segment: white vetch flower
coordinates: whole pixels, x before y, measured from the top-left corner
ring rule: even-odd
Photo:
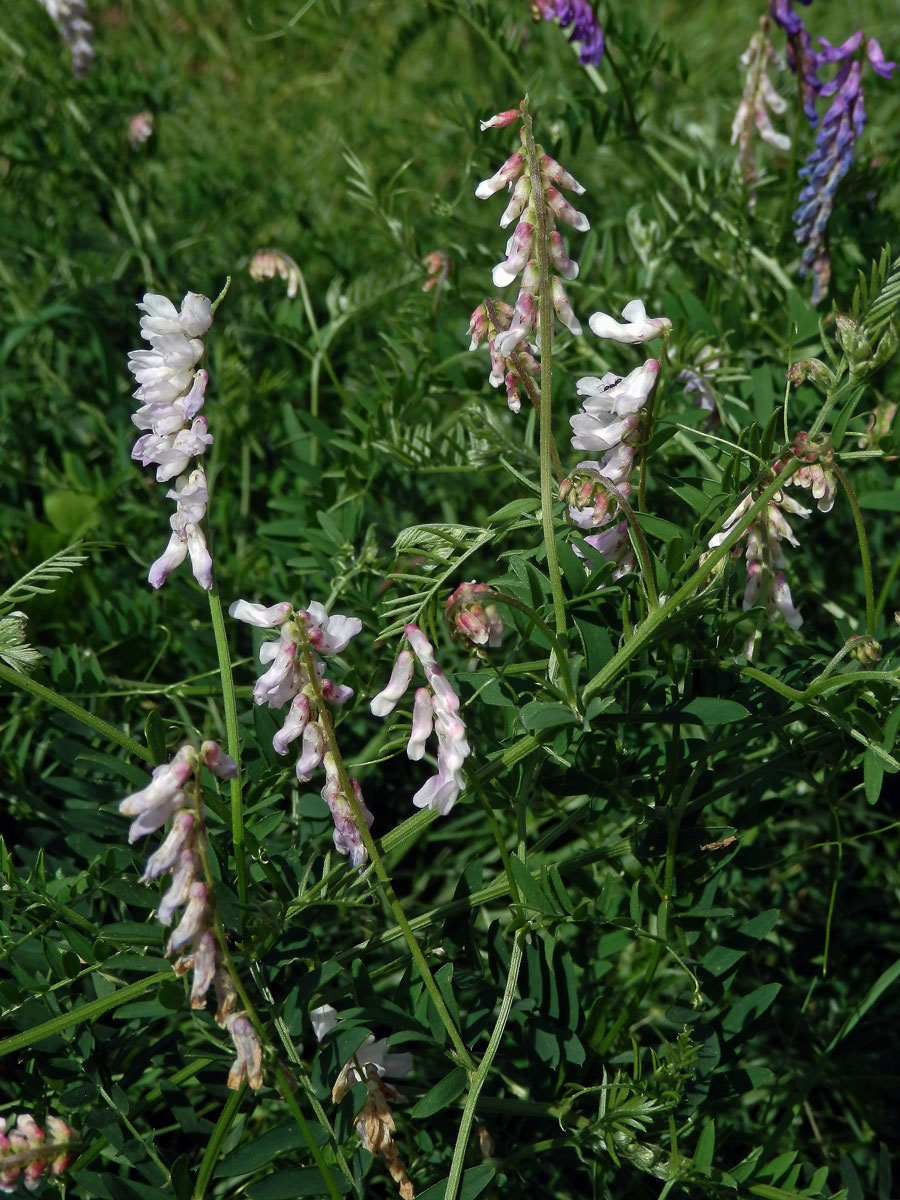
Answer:
[[[280,602],[268,607],[240,599],[233,602],[229,608],[229,615],[235,619],[256,627],[267,628],[282,624],[289,616],[292,611],[292,605],[290,601]]]
[[[391,712],[408,689],[412,677],[414,666],[414,658],[411,651],[404,649],[399,654],[386,687],[371,700],[370,707],[372,714],[378,717],[385,717]]]
[[[671,328],[671,321],[664,317],[651,318],[647,316],[644,304],[640,299],[634,299],[628,303],[622,311],[625,323],[620,323],[607,314],[599,312],[592,315],[589,319],[589,326],[598,337],[628,344],[636,344],[655,339]]]

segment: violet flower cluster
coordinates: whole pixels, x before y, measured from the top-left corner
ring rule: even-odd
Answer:
[[[599,66],[602,60],[605,46],[604,33],[599,21],[588,0],[533,0],[532,7],[535,19],[549,21],[557,18],[561,29],[572,29],[568,41],[580,43],[579,56],[579,64],[586,66]]]
[[[819,96],[834,96],[816,138],[816,145],[799,174],[805,180],[794,215],[796,240],[804,245],[800,268],[801,277],[813,274],[812,304],[817,304],[827,290],[831,273],[831,262],[826,241],[826,231],[833,207],[838,183],[848,172],[852,163],[856,141],[863,132],[866,119],[863,88],[861,80],[862,63],[853,57],[864,41],[860,31],[835,48],[823,38],[818,38],[824,49],[816,55],[819,65],[841,63],[835,79],[820,86]],[[898,64],[885,61],[880,45],[875,39],[868,39],[867,50],[868,62],[878,74],[888,78]]]
[[[463,763],[470,752],[464,723],[459,714],[460,703],[459,698],[435,660],[433,646],[415,623],[405,626],[405,635],[411,649],[400,650],[387,686],[371,700],[370,707],[374,716],[383,717],[388,716],[408,690],[414,670],[414,659],[418,659],[426,676],[427,686],[417,689],[415,693],[411,731],[406,752],[409,760],[418,761],[424,757],[427,742],[432,733],[436,733],[438,742],[437,773],[426,781],[413,796],[413,805],[435,809],[443,816],[450,812],[465,785],[462,773]]]
[[[392,1138],[395,1128],[391,1105],[405,1101],[406,1097],[388,1081],[388,1077],[396,1078],[405,1076],[412,1068],[412,1056],[408,1053],[389,1053],[386,1041],[369,1035],[350,1060],[345,1063],[333,1086],[331,1099],[337,1104],[357,1084],[366,1083],[366,1098],[355,1118],[355,1127],[363,1147],[372,1154],[381,1154],[392,1178],[397,1184],[401,1200],[414,1200],[415,1192]],[[311,1011],[310,1018],[317,1041],[321,1041],[340,1022],[336,1011],[331,1005],[323,1005]]]
[[[635,445],[640,436],[641,414],[658,381],[659,361],[649,359],[624,378],[610,372],[601,377],[583,377],[577,381],[577,393],[582,399],[581,411],[570,419],[573,449],[603,453],[602,460],[582,460],[574,473],[560,484],[560,499],[567,503],[570,520],[583,530],[607,527],[603,532],[586,536],[585,542],[615,565],[614,579],[634,569],[635,559],[628,535],[627,520],[611,523],[620,510],[619,498],[627,503],[631,488],[630,478],[634,467]],[[658,338],[672,327],[668,318],[647,316],[643,302],[635,298],[623,310],[624,324],[603,313],[595,313],[589,320],[590,328],[599,337],[629,344],[638,344]]]
[[[803,277],[813,275],[812,303],[818,303],[827,290],[831,273],[831,262],[826,240],[827,226],[833,207],[838,183],[848,172],[853,160],[855,144],[863,131],[866,119],[861,60],[853,58],[864,43],[864,33],[858,30],[837,47],[823,37],[817,38],[821,49],[816,51],[802,19],[793,7],[792,0],[770,0],[771,15],[788,35],[788,63],[799,79],[805,115],[813,129],[820,123],[815,104],[819,97],[834,97],[816,137],[816,145],[798,174],[806,180],[794,216],[796,241],[804,245],[799,273]],[[881,46],[875,38],[866,40],[866,56],[872,69],[884,78],[890,78],[898,64],[886,61]],[[838,65],[837,75],[827,83],[820,72],[831,65]],[[812,0],[800,0],[807,6]]]
[[[747,611],[760,602],[765,588],[764,602],[766,617],[773,623],[780,613],[791,629],[798,629],[804,620],[793,604],[791,593],[784,571],[787,565],[782,548],[783,539],[796,548],[799,544],[784,514],[806,518],[811,512],[781,491],[775,497],[748,527],[743,535],[746,539],[747,576],[742,608]],[[720,545],[758,498],[758,489],[748,493],[728,517],[720,531],[709,540],[709,548],[713,549]]]
[[[76,78],[81,79],[90,67],[94,59],[93,40],[93,28],[88,18],[85,0],[37,0],[58,27],[61,36],[72,54],[72,69]]]
[[[206,514],[208,494],[205,472],[198,468],[186,474],[191,460],[203,455],[213,439],[201,414],[209,374],[204,370],[193,370],[205,350],[200,338],[212,325],[211,304],[207,297],[189,292],[183,299],[180,310],[165,296],[147,293],[138,307],[145,314],[141,319],[141,334],[152,348],[129,352],[129,368],[139,385],[133,395],[141,404],[131,419],[138,428],[146,431],[133,446],[132,457],[144,466],[155,465],[157,482],[176,481],[166,497],[175,501],[176,511],[170,521],[172,532],[166,549],[150,568],[148,580],[154,588],[161,588],[170,574],[189,554],[195,580],[208,591],[212,588],[212,561],[200,523]]]
[[[228,1086],[236,1090],[245,1079],[254,1090],[262,1086],[262,1045],[245,1013],[237,1011],[237,992],[214,933],[214,917],[207,885],[203,880],[200,840],[205,837],[199,773],[202,765],[222,779],[236,778],[238,767],[215,741],[205,741],[198,752],[189,744],[182,746],[170,763],[156,767],[147,786],[121,800],[118,811],[133,819],[129,832],[130,843],[161,828],[172,818],[172,826],[161,844],[149,857],[140,881],[148,884],[168,875],[169,884],[156,910],[160,923],[170,926],[179,910],[183,910],[167,942],[166,955],[178,954],[174,969],[178,975],[193,971],[190,1002],[193,1009],[205,1009],[208,990],[213,987],[217,1001],[216,1022],[229,1030],[237,1056],[228,1075]]]
[[[753,208],[755,201],[753,187],[757,174],[753,149],[753,135],[755,129],[764,142],[785,153],[791,146],[790,138],[774,129],[769,116],[769,109],[776,114],[784,113],[787,103],[776,91],[768,75],[768,66],[775,58],[775,53],[767,35],[769,20],[764,16],[740,60],[747,70],[743,96],[732,123],[731,144],[738,144],[738,161],[744,181],[750,189],[749,206]]]
[[[278,755],[286,756],[290,744],[300,738],[302,747],[295,768],[298,781],[306,784],[321,765],[325,769],[326,781],[321,793],[331,812],[334,824],[333,842],[338,853],[348,857],[355,868],[364,865],[367,855],[352,808],[342,785],[336,761],[328,746],[325,707],[340,708],[353,696],[353,690],[326,677],[323,658],[342,653],[363,625],[358,618],[339,615],[329,616],[322,604],[313,601],[307,610],[295,610],[288,600],[269,607],[239,599],[230,606],[229,613],[235,619],[259,628],[280,627],[279,640],[263,642],[259,652],[260,661],[269,667],[256,682],[253,692],[255,702],[276,710],[291,702],[283,724],[273,737],[273,746]],[[374,818],[365,805],[359,781],[351,778],[352,793],[369,828]],[[314,664],[315,680],[311,675],[308,663]]]
[[[20,1179],[28,1191],[36,1190],[48,1168],[50,1177],[59,1177],[72,1159],[71,1147],[78,1138],[63,1120],[51,1114],[46,1117],[46,1132],[30,1113],[21,1113],[8,1119],[0,1115],[0,1193],[13,1193]]]
[[[507,287],[522,275],[515,307],[487,301],[474,310],[469,325],[472,351],[487,337],[491,359],[490,383],[496,388],[505,381],[509,407],[514,413],[520,410],[519,388],[524,376],[537,374],[536,346],[526,339],[539,332],[539,272],[535,240],[538,226],[537,199],[533,192],[523,129],[521,134],[523,147],[508,158],[495,174],[478,185],[475,195],[483,200],[506,188],[513,194],[499,222],[502,229],[518,221],[506,245],[506,258],[492,270],[495,287]],[[579,265],[568,257],[560,234],[555,227],[557,219],[583,233],[590,228],[588,219],[568,202],[559,189],[563,188],[582,195],[586,190],[557,162],[536,145],[546,228],[548,258],[556,273],[550,277],[551,299],[557,318],[576,336],[582,330],[569,302],[562,280],[576,279]],[[520,109],[503,112],[482,123],[482,129],[507,126],[522,119]]]

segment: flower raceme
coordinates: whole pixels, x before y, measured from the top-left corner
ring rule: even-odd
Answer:
[[[365,1083],[367,1090],[365,1102],[355,1117],[355,1126],[362,1145],[372,1154],[381,1153],[392,1177],[397,1184],[401,1200],[413,1200],[415,1193],[392,1139],[395,1125],[390,1105],[404,1101],[406,1097],[388,1081],[387,1077],[397,1078],[407,1075],[412,1066],[412,1056],[407,1053],[389,1053],[384,1039],[376,1040],[370,1034],[349,1061],[345,1063],[333,1085],[332,1100],[337,1104],[357,1083]],[[331,1005],[323,1005],[311,1011],[310,1018],[317,1041],[321,1041],[340,1022],[336,1011]]]
[[[747,69],[744,92],[732,124],[731,145],[738,144],[738,160],[744,180],[750,190],[749,208],[755,205],[755,195],[752,189],[757,177],[753,150],[753,132],[755,128],[764,142],[783,152],[790,151],[791,139],[774,129],[767,109],[779,115],[785,111],[787,103],[776,91],[767,74],[768,64],[775,59],[775,52],[767,36],[769,18],[764,16],[752,37],[748,48],[741,57],[741,62]]]
[[[178,976],[192,971],[191,1008],[205,1009],[208,990],[213,986],[217,1001],[216,1022],[230,1031],[237,1055],[228,1078],[228,1086],[237,1089],[245,1078],[254,1090],[262,1086],[262,1051],[258,1037],[246,1017],[237,1012],[237,991],[215,936],[209,884],[202,879],[201,839],[206,838],[199,774],[203,765],[221,779],[235,779],[238,770],[236,762],[214,741],[205,741],[198,752],[190,744],[181,747],[170,763],[156,767],[147,786],[125,798],[119,805],[120,813],[133,819],[129,832],[130,843],[157,830],[172,818],[171,828],[158,848],[149,856],[140,882],[152,883],[168,875],[170,882],[157,907],[157,917],[164,926],[171,925],[179,910],[184,910],[167,941],[166,955],[178,954],[173,968]]]
[[[58,27],[60,34],[71,52],[73,73],[77,79],[81,79],[90,67],[94,59],[93,40],[93,28],[88,18],[85,0],[37,0]]]
[[[46,1116],[46,1130],[42,1129],[30,1113],[21,1113],[14,1117],[0,1117],[0,1192],[9,1193],[15,1192],[20,1176],[27,1190],[32,1191],[38,1187],[48,1167],[50,1176],[57,1177],[64,1172],[72,1157],[71,1148],[79,1139],[65,1122],[53,1115]]]
[[[187,293],[179,309],[165,296],[147,293],[138,308],[143,311],[141,334],[152,348],[129,352],[129,369],[139,385],[133,396],[141,403],[131,420],[143,432],[133,447],[132,457],[144,466],[155,465],[157,482],[176,481],[166,497],[175,501],[176,511],[170,522],[172,532],[166,549],[150,568],[148,580],[154,588],[161,588],[170,574],[189,554],[195,579],[206,591],[212,588],[212,563],[201,524],[206,512],[208,493],[205,474],[199,467],[186,475],[191,460],[203,455],[213,440],[201,411],[209,376],[205,370],[193,370],[205,350],[200,336],[212,326],[211,301],[199,294]]]
[[[255,703],[275,709],[291,703],[285,720],[273,738],[273,749],[284,757],[291,743],[300,739],[300,752],[295,769],[298,781],[306,784],[321,765],[325,767],[326,781],[321,793],[331,812],[334,824],[333,842],[338,853],[348,857],[355,868],[364,865],[367,856],[349,798],[345,793],[335,757],[328,748],[326,720],[331,721],[325,709],[342,707],[353,695],[353,690],[326,677],[323,658],[342,653],[363,625],[359,618],[331,615],[316,601],[306,610],[295,610],[289,600],[268,607],[238,599],[228,609],[231,617],[261,629],[280,626],[278,641],[265,641],[258,652],[261,663],[270,665],[257,681],[253,691]],[[350,785],[366,825],[371,826],[374,818],[366,807],[358,781],[351,778]],[[315,680],[310,674],[305,650],[314,666]]]
[[[568,41],[580,44],[579,63],[584,66],[599,66],[602,60],[605,46],[604,33],[599,21],[588,0],[533,0],[532,7],[534,19],[548,21],[558,18],[561,29],[573,28]]]
[[[436,664],[433,647],[417,625],[409,624],[405,627],[405,635],[411,650],[401,650],[387,685],[369,704],[373,715],[383,717],[388,715],[407,691],[413,675],[414,658],[418,660],[426,676],[427,685],[415,692],[412,726],[406,754],[414,762],[424,757],[427,740],[434,731],[438,738],[437,773],[426,781],[413,796],[414,806],[436,809],[441,816],[450,812],[465,785],[462,775],[462,765],[470,752],[464,723],[459,714],[459,699],[443,672]]]
[[[659,361],[650,359],[624,377],[609,372],[601,377],[588,376],[578,379],[576,389],[581,401],[581,411],[569,418],[573,433],[571,444],[574,449],[603,454],[602,459],[582,461],[571,475],[560,484],[560,499],[568,505],[568,518],[583,531],[610,525],[620,507],[618,500],[628,501],[635,456],[635,444],[639,437],[643,410],[658,383]],[[665,317],[648,317],[643,301],[635,298],[623,308],[624,324],[604,313],[592,314],[588,325],[598,337],[627,344],[640,344],[668,333],[672,323]],[[615,565],[614,579],[634,569],[635,561],[625,520],[600,533],[587,536],[584,541]]]
[[[294,298],[299,290],[301,275],[299,266],[294,259],[282,251],[272,248],[262,248],[255,253],[248,267],[249,275],[257,282],[272,279],[277,276],[285,282],[287,298]]]
[[[499,320],[492,320],[486,305],[479,306],[472,315],[469,328],[472,350],[488,334],[492,367],[490,382],[496,387],[506,380],[510,409],[518,411],[518,392],[515,354],[523,343],[529,357],[538,352],[527,339],[539,330],[540,282],[538,262],[539,204],[543,211],[547,243],[545,249],[554,273],[550,278],[551,300],[557,318],[577,337],[582,331],[566,294],[562,280],[575,280],[579,267],[566,253],[561,234],[555,227],[557,220],[583,233],[589,229],[589,220],[566,200],[559,188],[583,195],[585,188],[540,146],[534,147],[542,195],[534,196],[524,128],[521,132],[522,147],[508,158],[494,175],[478,184],[475,195],[483,200],[506,188],[512,196],[499,221],[502,229],[516,222],[506,246],[506,258],[492,269],[495,287],[507,287],[522,275],[515,307],[495,305]],[[482,129],[507,126],[522,119],[521,110],[510,110],[482,123]]]
[[[452,638],[461,641],[479,653],[486,647],[495,648],[500,646],[504,630],[503,620],[493,601],[494,592],[488,585],[473,580],[462,584],[446,599],[445,616]]]

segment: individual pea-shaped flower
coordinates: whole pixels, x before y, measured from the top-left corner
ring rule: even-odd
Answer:
[[[651,318],[647,316],[644,304],[640,299],[633,299],[621,310],[626,323],[621,323],[605,313],[599,312],[592,315],[589,319],[590,328],[598,337],[628,344],[638,344],[660,337],[671,328],[671,321],[665,317]]]

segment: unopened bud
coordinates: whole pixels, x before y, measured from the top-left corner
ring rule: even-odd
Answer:
[[[858,639],[856,643],[850,651],[850,656],[864,665],[874,664],[882,658],[882,645],[873,638],[864,635]]]
[[[809,358],[796,361],[790,368],[788,372],[788,379],[795,387],[809,379],[816,385],[826,390],[834,384],[834,374],[824,362],[818,359]]]
[[[873,348],[856,321],[843,314],[836,314],[835,319],[837,341],[848,360],[852,369],[858,367],[871,357]]]
[[[472,581],[461,584],[446,601],[445,616],[452,636],[477,649],[487,646],[496,647],[501,644],[504,628],[503,620],[492,600],[494,593],[487,584]]]

